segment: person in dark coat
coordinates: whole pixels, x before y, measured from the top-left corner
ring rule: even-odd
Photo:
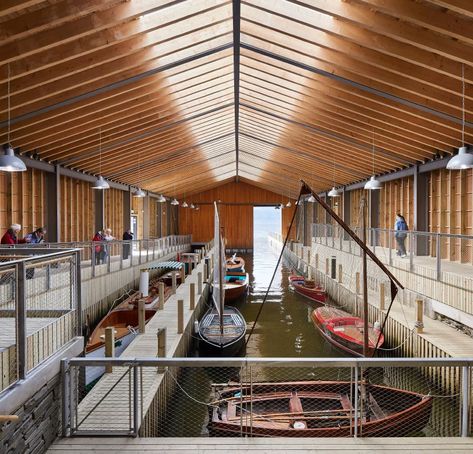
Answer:
[[[408,228],[407,223],[405,219],[401,214],[397,214],[394,228],[395,230],[395,237],[397,245],[397,255],[401,257],[406,257],[406,252],[405,241],[407,236]]]
[[[124,243],[123,246],[123,258],[124,260],[128,259],[130,252],[130,248],[131,244],[129,243]],[[133,234],[131,231],[131,229],[127,229],[123,234],[123,238],[122,236],[123,241],[129,241],[133,240]]]
[[[104,236],[101,231],[97,231],[99,232],[96,232],[92,240],[94,242],[102,242],[102,244],[99,244],[95,246],[95,264],[97,265],[104,262],[105,255],[105,251],[103,243],[105,240]]]
[[[32,244],[38,244],[43,242],[44,241],[44,237],[47,232],[46,231],[43,227],[41,227],[39,228],[25,236],[26,241],[27,241]]]

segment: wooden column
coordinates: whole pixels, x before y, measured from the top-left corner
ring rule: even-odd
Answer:
[[[165,299],[165,286],[163,282],[159,282],[159,303],[158,308],[159,310],[163,310],[164,309]]]
[[[131,199],[132,195],[131,194],[131,190],[127,190],[129,191],[124,191],[122,192],[123,198],[123,223],[124,231],[125,231],[131,228]],[[118,236],[118,231],[117,234]],[[116,237],[119,238],[121,237]]]
[[[115,331],[114,327],[106,327],[105,330],[105,357],[109,357],[113,358],[115,355]],[[106,366],[105,371],[107,373],[111,373],[113,370],[112,366]]]
[[[55,173],[46,173],[46,189],[47,211],[46,215],[47,241],[50,242],[61,242],[61,198],[60,187],[61,189],[60,180],[60,168],[57,164],[55,167],[56,171]]]
[[[414,173],[413,194],[413,225],[409,226],[411,230],[422,231],[430,231],[429,218],[429,181],[427,173],[418,173],[418,166],[416,166],[416,172]],[[416,255],[429,255],[429,239],[426,235],[425,237],[419,236],[416,242]]]
[[[145,195],[147,196],[143,198],[143,238],[147,239],[150,235],[150,199],[149,195]]]
[[[95,223],[95,231],[103,230],[106,226],[105,225],[105,205],[104,203],[105,199],[103,190],[94,190],[95,198],[95,217],[94,215]]]

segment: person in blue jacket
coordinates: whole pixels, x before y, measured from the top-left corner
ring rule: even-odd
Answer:
[[[397,246],[397,255],[401,257],[406,257],[406,253],[405,242],[407,235],[408,228],[407,223],[405,219],[401,214],[397,214],[394,228],[395,230],[395,235]]]

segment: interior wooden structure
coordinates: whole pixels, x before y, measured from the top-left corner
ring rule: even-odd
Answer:
[[[11,143],[29,167],[23,174],[0,174],[0,227],[5,230],[11,222],[22,223],[24,232],[45,224],[53,241],[89,240],[96,229],[109,225],[117,236],[129,226],[130,212],[138,217],[139,237],[158,236],[176,232],[194,234],[202,241],[212,237],[211,216],[204,202],[228,202],[225,213],[233,247],[251,247],[250,228],[236,225],[240,215],[251,221],[250,204],[278,204],[297,197],[301,178],[322,194],[333,186],[344,189],[344,196],[331,203],[347,221],[354,224],[364,182],[375,173],[385,182],[380,194],[371,197],[371,226],[391,228],[397,211],[404,213],[411,229],[472,235],[473,171],[450,172],[444,168],[448,158],[473,139],[473,2],[466,0],[232,0],[3,0],[0,4],[0,143]],[[101,173],[113,186],[102,194],[91,189],[90,182]],[[171,198],[202,204],[198,211],[170,205]],[[149,192],[145,199],[131,198],[132,191],[139,187]],[[293,209],[283,211],[283,230],[287,228]],[[169,199],[164,205],[156,200],[160,193]],[[313,212],[312,221],[321,222]]]

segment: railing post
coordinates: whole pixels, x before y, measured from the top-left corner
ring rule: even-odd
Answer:
[[[343,282],[343,271],[342,264],[339,264],[338,269],[338,283],[342,284]]]
[[[197,275],[198,290],[198,294],[200,295],[202,294],[203,278],[202,272],[198,272]]]
[[[357,272],[355,274],[355,289],[356,295],[359,295],[360,293],[360,274],[361,273]]]
[[[437,234],[436,237],[436,273],[437,281],[441,281],[441,243],[440,234]]]
[[[409,233],[409,257],[410,267],[410,271],[413,272],[414,268],[414,246],[413,237],[414,235],[412,231],[410,232]]]
[[[139,398],[138,367],[140,366],[134,365],[133,368],[133,434],[136,438],[138,436],[139,426]]]
[[[189,289],[190,293],[190,306],[190,310],[194,310],[195,308],[195,283],[190,283]]]
[[[177,315],[177,333],[181,335],[184,331],[184,302],[183,298],[178,300],[178,305],[177,310],[178,308]]]
[[[142,262],[142,256],[141,258],[142,252],[142,240],[138,240],[139,246],[139,264],[143,263]]]
[[[95,277],[96,256],[95,246],[92,242],[91,251],[92,249],[91,257],[92,275],[92,277]]]
[[[424,325],[423,322],[423,300],[421,299],[417,299],[416,302],[417,311],[416,314],[416,330],[418,334],[424,333],[423,332]]]
[[[461,432],[461,437],[469,437],[469,425],[470,403],[471,385],[470,374],[470,370],[468,366],[462,366],[462,395]]]
[[[17,266],[16,292],[17,298],[16,310],[17,332],[17,354],[18,376],[20,380],[25,379],[27,371],[27,350],[26,312],[26,284],[25,261],[20,261]]]
[[[60,364],[61,376],[62,398],[62,437],[66,437],[69,435],[70,423],[70,402],[71,404],[70,395],[70,380],[69,361],[66,359],[62,359]]]
[[[358,438],[358,371],[358,366],[355,366],[354,375],[355,388],[354,391],[354,406],[355,404],[354,413],[354,438]]]
[[[384,283],[380,283],[380,300],[379,307],[380,311],[384,311],[385,309],[385,285]]]
[[[171,293],[174,295],[176,293],[177,283],[177,276],[176,271],[172,271],[171,274],[172,284]]]
[[[139,333],[144,335],[145,331],[145,300],[141,298],[138,302],[138,319]]]
[[[388,241],[389,259],[389,265],[392,266],[392,231],[388,229]]]
[[[77,335],[82,337],[82,310],[81,273],[81,268],[80,251],[76,251],[74,256],[75,258],[75,289],[76,305],[75,305],[77,325]]]

